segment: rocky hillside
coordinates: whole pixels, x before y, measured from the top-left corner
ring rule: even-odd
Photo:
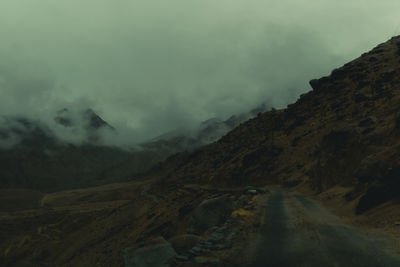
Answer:
[[[356,212],[361,212],[398,196],[398,189],[400,182],[400,37],[394,37],[389,41],[378,46],[368,53],[338,69],[333,70],[330,76],[310,81],[313,91],[302,95],[295,103],[282,110],[275,110],[261,114],[241,125],[216,142],[194,153],[176,155],[164,163],[152,176],[159,177],[161,186],[191,183],[222,185],[238,185],[280,183],[289,187],[307,182],[316,192],[321,192],[335,185],[351,186],[355,188],[348,196],[349,201],[361,197]]]

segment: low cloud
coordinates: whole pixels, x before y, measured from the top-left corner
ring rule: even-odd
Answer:
[[[81,140],[81,132],[60,130],[54,122],[54,114],[64,108],[77,111],[91,108],[118,130],[119,138],[105,133],[105,141],[119,145],[134,144],[174,129],[192,127],[201,121],[214,117],[226,118],[233,114],[244,112],[264,102],[279,108],[297,99],[298,95],[309,90],[308,80],[324,75],[393,35],[400,34],[399,0],[388,0],[383,3],[370,0],[337,1],[317,0],[262,1],[258,0],[241,1],[235,0],[206,1],[176,0],[169,1],[81,0],[61,1],[41,0],[3,0],[0,4],[0,59],[0,116],[16,115],[41,120],[65,140]]]

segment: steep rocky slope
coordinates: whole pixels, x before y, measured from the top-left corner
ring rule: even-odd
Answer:
[[[221,185],[237,185],[279,183],[289,186],[306,183],[319,193],[335,185],[350,186],[355,188],[348,196],[349,201],[362,196],[357,211],[360,212],[398,196],[400,168],[400,37],[395,37],[355,60],[333,71],[330,76],[311,81],[312,91],[300,96],[297,102],[282,110],[275,110],[261,114],[241,125],[216,142],[194,153],[188,154],[179,154],[171,158],[151,175],[160,179],[160,184],[174,185],[188,183],[197,183]]]
[[[216,142],[191,153],[187,152],[174,155],[137,181],[92,188],[46,194],[34,191],[2,191],[2,202],[13,203],[14,207],[2,207],[0,214],[0,266],[122,266],[134,266],[135,257],[163,249],[171,253],[171,243],[176,251],[190,247],[199,241],[198,245],[187,251],[196,256],[196,250],[206,251],[213,247],[212,255],[223,260],[219,263],[214,258],[194,257],[195,261],[188,265],[183,260],[176,266],[206,266],[210,265],[231,266],[239,261],[245,232],[257,227],[257,201],[265,202],[269,195],[268,190],[264,191],[246,186],[282,185],[299,189],[308,188],[323,198],[331,198],[343,207],[348,203],[352,213],[365,215],[394,224],[400,219],[399,209],[400,135],[400,37],[396,37],[333,72],[330,76],[311,81],[313,90],[301,96],[297,102],[282,110],[274,110],[260,114],[255,118],[243,123]],[[227,244],[217,242],[228,237],[233,241]],[[343,186],[346,190],[335,195],[331,194]],[[237,240],[233,234],[240,233]]]

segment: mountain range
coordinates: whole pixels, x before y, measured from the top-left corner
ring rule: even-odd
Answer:
[[[55,125],[49,126],[39,120],[34,120],[21,117],[3,117],[3,121],[0,125],[0,188],[32,188],[47,192],[98,185],[114,182],[132,180],[147,171],[166,158],[178,152],[194,150],[202,146],[213,142],[247,119],[266,109],[265,104],[249,112],[234,116],[225,121],[215,118],[201,123],[198,128],[173,131],[134,146],[132,148],[107,145],[102,141],[103,133],[118,138],[118,130],[105,121],[90,108],[80,111],[65,109],[58,110],[54,116]]]

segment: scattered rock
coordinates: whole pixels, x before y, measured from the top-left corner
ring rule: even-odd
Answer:
[[[353,95],[354,101],[357,103],[363,102],[369,100],[369,98],[365,95],[361,93],[357,92],[356,91]]]
[[[202,241],[198,244],[204,248],[211,249],[213,246],[213,244],[209,241]]]
[[[320,91],[323,87],[323,86],[331,81],[329,77],[323,77],[319,79],[314,79],[309,82],[310,86],[312,87],[314,91]]]
[[[396,130],[400,130],[400,115],[398,114],[397,113],[395,120],[395,128]]]
[[[345,78],[348,74],[349,73],[345,70],[341,68],[337,69],[334,69],[331,73],[331,77],[334,79],[341,80]]]
[[[212,242],[213,243],[218,243],[222,241],[223,241],[224,237],[224,235],[223,234],[218,232],[213,232],[215,233],[212,233],[208,239],[208,241]]]
[[[375,116],[371,116],[359,122],[358,126],[361,127],[370,127],[374,125],[377,121],[377,118]]]
[[[367,60],[370,62],[375,62],[379,60],[374,56],[371,57]]]
[[[284,180],[283,183],[284,186],[290,188],[290,187],[294,187],[298,185],[302,182],[302,180],[296,177],[291,177],[289,178]]]
[[[224,196],[214,198],[203,201],[195,210],[192,219],[191,228],[191,232],[199,234],[203,232],[209,228],[223,223],[231,214],[235,207],[234,201]]]
[[[200,264],[208,265],[213,266],[218,266],[220,263],[219,259],[210,257],[208,257],[198,256],[194,258],[194,262]]]
[[[177,254],[173,248],[168,242],[164,244],[159,244],[140,248],[133,251],[133,254],[128,247],[124,252],[124,257],[125,267],[170,267],[169,261],[174,258]]]
[[[249,190],[245,193],[252,195],[257,195],[258,194],[257,190]]]
[[[238,209],[232,212],[232,216],[235,217],[249,217],[255,215],[251,211],[240,208],[241,209]]]
[[[370,156],[363,159],[357,169],[356,169],[354,174],[360,182],[369,182],[375,180],[380,180],[383,175],[384,170],[386,169],[385,162],[382,161],[372,156]]]
[[[243,192],[245,194],[254,195],[258,194],[262,194],[266,193],[266,191],[260,188],[258,188],[251,186],[246,186]]]
[[[184,262],[182,261],[188,261],[189,259],[189,257],[183,255],[179,255],[174,258],[178,261]]]
[[[360,214],[373,208],[383,203],[392,199],[397,192],[394,191],[396,191],[393,187],[388,184],[387,184],[380,182],[376,182],[370,186],[367,191],[360,199],[356,207],[356,214]]]
[[[323,137],[321,146],[325,149],[328,149],[332,151],[336,151],[341,150],[352,145],[360,143],[361,129],[352,125],[345,124],[341,126],[331,130],[328,134]]]
[[[243,157],[242,163],[244,168],[248,168],[256,164],[257,164],[262,157],[269,152],[267,148],[263,147],[261,147],[249,153]]]
[[[242,195],[241,195],[237,201],[237,205],[240,207],[242,207],[248,204],[249,201],[251,201],[252,197],[251,195],[244,194]]]
[[[193,251],[197,253],[199,253],[203,250],[201,249],[203,248],[196,246],[192,248]]]
[[[380,74],[378,78],[379,80],[379,82],[385,83],[389,82],[393,80],[396,74],[396,71],[394,70],[391,70],[384,72]]]
[[[376,129],[373,127],[368,127],[370,128],[367,128],[361,132],[363,133],[361,134],[365,135],[370,133],[374,131]]]
[[[382,175],[378,179],[374,180],[368,185],[368,189],[364,195],[360,199],[358,204],[356,208],[356,213],[359,214],[366,211],[371,209],[387,201],[394,199],[400,195],[398,189],[400,185],[400,180],[397,178],[400,177],[400,165],[395,166],[385,167],[382,171]]]
[[[170,239],[169,241],[177,253],[183,253],[192,248],[202,240],[204,240],[202,238],[196,235],[188,234],[184,234],[186,235],[182,235],[176,236]]]

